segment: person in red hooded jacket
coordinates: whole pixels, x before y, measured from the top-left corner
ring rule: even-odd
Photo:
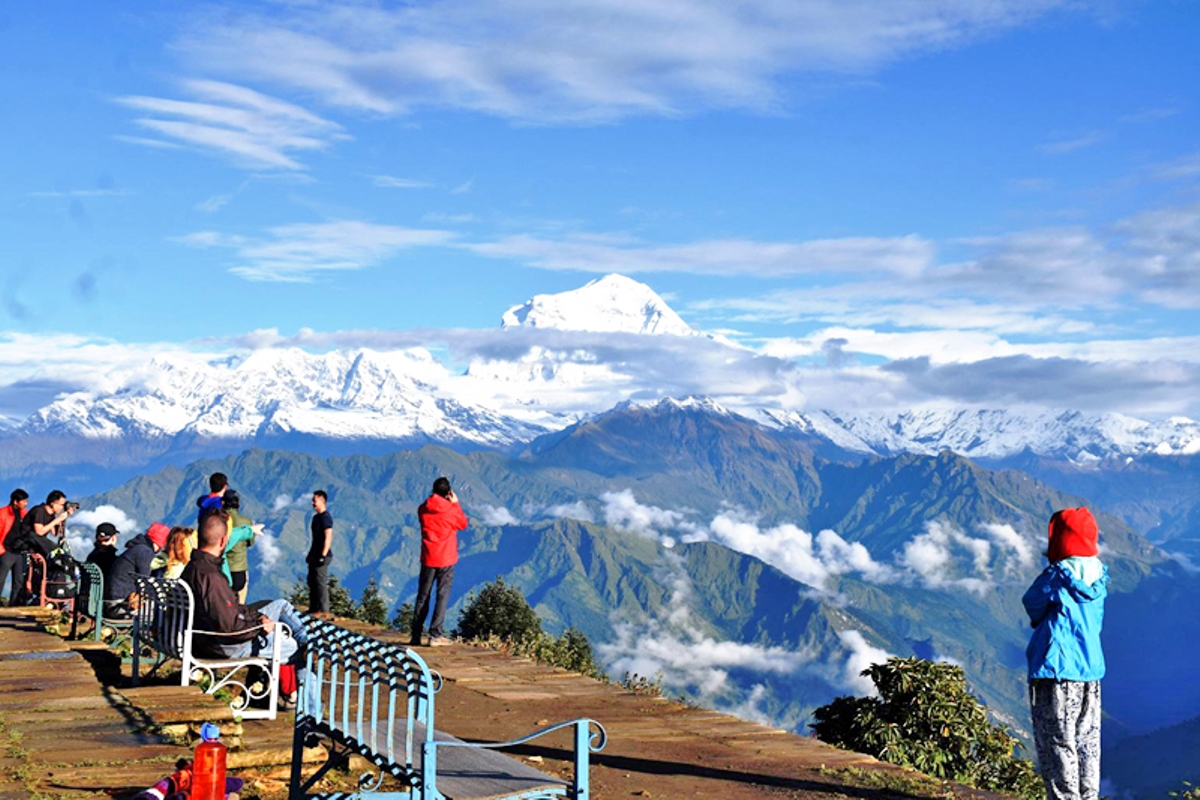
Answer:
[[[24,585],[25,577],[24,553],[7,551],[5,542],[10,532],[15,531],[19,534],[28,504],[29,494],[19,487],[10,494],[10,503],[0,509],[0,590],[2,590],[7,577],[11,573],[10,605],[15,605],[20,595],[20,587]]]
[[[449,644],[444,632],[444,620],[453,581],[454,567],[458,560],[457,543],[457,532],[468,527],[469,522],[447,477],[439,477],[434,482],[431,496],[417,509],[422,535],[420,574],[412,628],[411,646],[420,646],[422,642],[422,631],[428,613],[434,583],[437,583],[436,599],[429,627],[429,645],[434,646]]]

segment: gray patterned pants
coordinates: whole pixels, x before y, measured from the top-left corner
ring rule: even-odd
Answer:
[[[1098,800],[1100,783],[1100,741],[1101,695],[1099,682],[1032,680],[1030,684],[1031,715],[1039,767],[1046,786],[1048,800]]]

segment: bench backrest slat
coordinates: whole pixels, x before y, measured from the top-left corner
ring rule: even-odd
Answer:
[[[352,747],[395,775],[419,779],[413,771],[414,759],[420,759],[420,738],[433,739],[433,695],[436,689],[434,675],[418,654],[356,634],[334,625],[306,616],[308,644],[306,687],[297,710],[298,718],[307,717],[326,730],[349,742]],[[404,725],[403,749],[397,749],[396,727]]]
[[[139,640],[165,655],[182,660],[185,652],[190,652],[194,601],[190,588],[185,582],[177,580],[164,580],[139,576],[134,580],[138,597],[138,606],[135,614]]]

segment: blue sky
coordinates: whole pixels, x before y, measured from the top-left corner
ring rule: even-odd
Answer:
[[[10,380],[88,386],[107,368],[166,352],[244,350],[313,330],[342,347],[399,341],[451,347],[455,364],[473,357],[463,332],[494,329],[503,310],[536,294],[569,290],[610,271],[650,284],[695,328],[725,333],[761,355],[795,365],[808,385],[839,385],[814,370],[849,367],[911,388],[879,401],[972,403],[1023,402],[1157,414],[1193,413],[1200,377],[1196,308],[1200,303],[1200,16],[1186,0],[871,2],[821,0],[733,4],[649,0],[637,3],[520,1],[503,5],[463,0],[452,3],[242,3],[227,6],[57,2],[12,5],[0,13],[4,98],[0,360]],[[9,409],[46,399],[10,385]]]

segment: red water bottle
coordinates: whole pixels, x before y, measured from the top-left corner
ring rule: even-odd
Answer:
[[[224,800],[226,783],[226,765],[227,747],[219,741],[219,727],[211,723],[205,723],[201,728],[200,734],[202,741],[197,746],[195,750],[192,781],[191,800]]]

